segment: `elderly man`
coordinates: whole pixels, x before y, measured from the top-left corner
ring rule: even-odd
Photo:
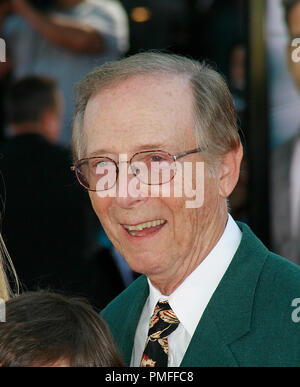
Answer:
[[[242,155],[242,150],[236,124],[236,114],[229,91],[222,77],[208,66],[183,57],[156,53],[141,53],[122,60],[106,64],[87,75],[77,86],[76,112],[73,129],[73,146],[76,162],[74,169],[80,183],[88,189],[93,206],[108,236],[133,270],[143,274],[111,303],[103,312],[128,366],[289,366],[300,365],[300,325],[297,307],[300,302],[300,268],[269,251],[244,223],[236,224],[228,213],[227,199],[237,183]],[[185,189],[178,189],[183,180]],[[192,202],[192,191],[197,198]]]

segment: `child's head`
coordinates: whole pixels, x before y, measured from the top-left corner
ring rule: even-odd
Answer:
[[[6,322],[0,324],[0,365],[5,366],[19,367],[38,366],[59,366],[82,367],[123,366],[123,363],[117,351],[110,333],[104,321],[86,301],[80,299],[68,297],[53,293],[41,291],[24,293],[6,302]]]

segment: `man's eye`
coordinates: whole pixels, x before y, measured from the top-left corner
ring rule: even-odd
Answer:
[[[95,172],[105,169],[110,168],[110,164],[112,164],[108,161],[102,160],[104,161],[95,161],[90,164],[90,169],[94,171]]]
[[[101,167],[101,168],[105,167],[110,163],[107,161],[101,161],[96,163],[96,167]]]
[[[163,157],[159,155],[152,155],[150,159],[151,159],[151,162],[158,162],[163,161]]]

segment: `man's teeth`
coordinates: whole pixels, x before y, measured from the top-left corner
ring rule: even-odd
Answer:
[[[142,230],[146,228],[154,227],[165,223],[167,221],[163,220],[154,220],[154,221],[142,223],[134,226],[126,225],[123,226],[130,232],[138,231]]]

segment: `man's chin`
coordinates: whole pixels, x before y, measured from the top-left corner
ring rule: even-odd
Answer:
[[[137,273],[146,275],[148,277],[155,275],[162,271],[161,263],[162,265],[163,260],[154,252],[146,254],[144,251],[139,254],[128,254],[124,253],[125,260],[132,270]]]

